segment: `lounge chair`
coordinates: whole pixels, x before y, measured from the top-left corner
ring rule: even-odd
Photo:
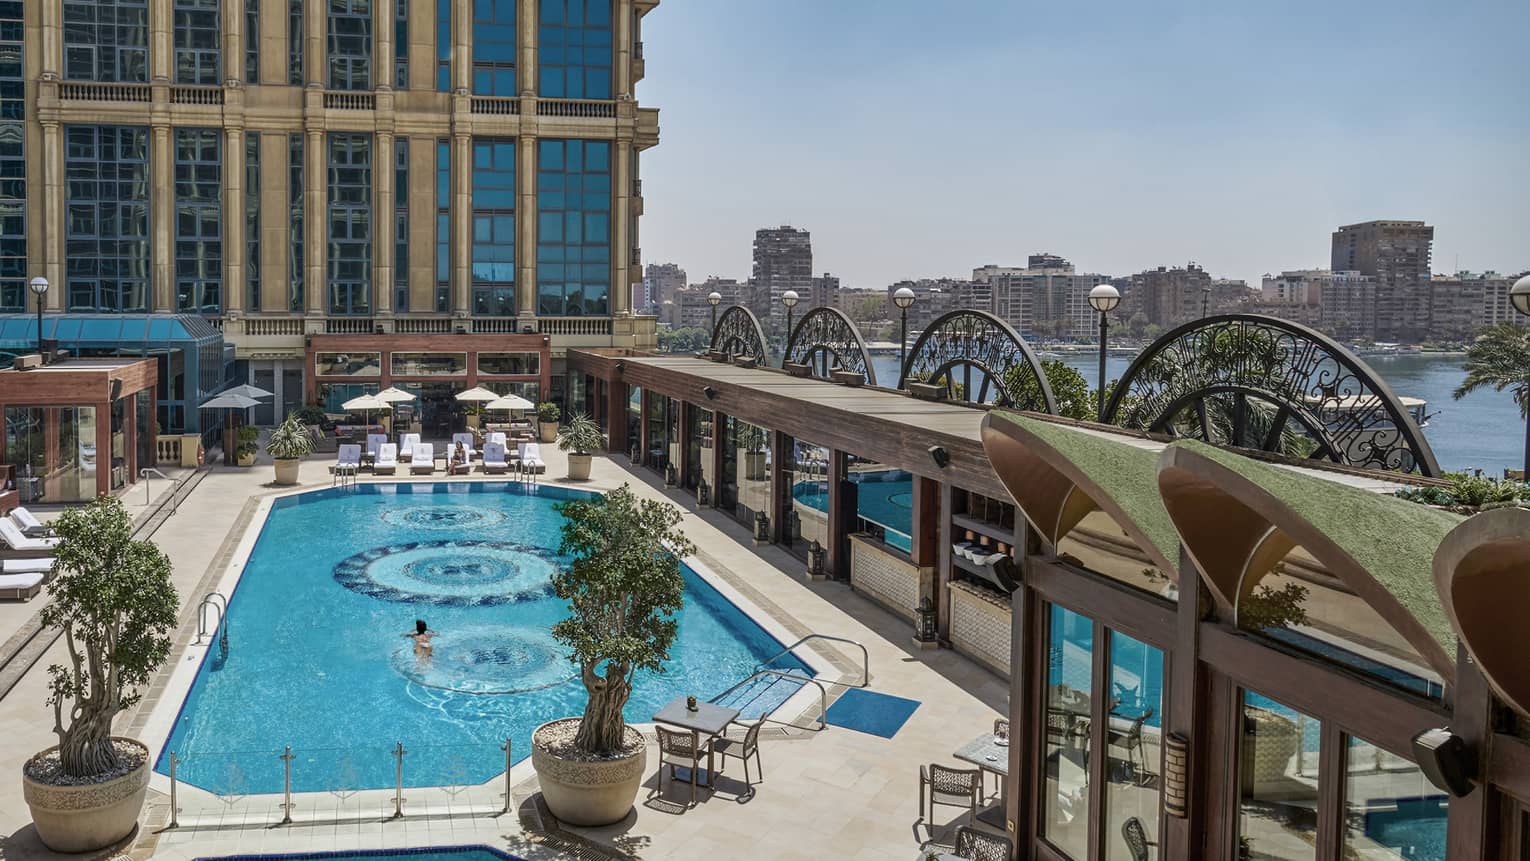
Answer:
[[[485,444],[482,459],[483,471],[488,474],[504,474],[509,468],[509,464],[506,460],[506,452],[505,445],[501,442],[489,442]]]
[[[0,600],[9,600],[26,601],[40,592],[46,576],[38,572],[24,574],[0,574]]]
[[[454,450],[459,442],[462,444],[467,454],[467,458],[470,462],[477,453],[474,447],[475,445],[475,439],[473,434],[469,432],[453,434],[449,451]]]
[[[485,452],[490,443],[497,443],[502,446],[506,446],[507,442],[506,432],[491,432],[485,435]]]
[[[343,444],[338,446],[336,463],[331,467],[331,472],[335,474],[349,473],[353,474],[360,469],[361,446],[357,444]]]
[[[9,518],[0,518],[0,540],[12,550],[22,554],[36,555],[51,551],[57,546],[61,539],[54,537],[35,538],[24,535],[18,525]]]
[[[416,443],[413,449],[413,455],[410,465],[410,474],[422,474],[429,475],[434,473],[435,465],[433,443]]]
[[[384,474],[395,475],[398,466],[397,453],[397,446],[392,443],[383,443],[378,449],[374,463],[374,473],[380,475]]]
[[[0,560],[0,574],[14,575],[21,574],[40,574],[44,576],[45,582],[51,580],[57,560],[52,556],[16,558]]]
[[[9,517],[15,521],[25,535],[29,537],[43,537],[51,534],[51,528],[42,522],[25,507],[17,507],[10,512]]]
[[[367,434],[365,443],[367,455],[375,460],[381,445],[387,442],[387,436],[383,434],[372,434]]]
[[[420,444],[420,434],[414,433],[407,433],[402,435],[398,450],[398,459],[402,462],[411,462],[414,449]]]
[[[519,444],[519,459],[522,470],[529,473],[540,474],[545,472],[546,466],[540,457],[539,444],[534,442]]]

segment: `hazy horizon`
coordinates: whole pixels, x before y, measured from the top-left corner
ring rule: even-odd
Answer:
[[[640,104],[661,109],[661,144],[642,155],[645,207],[640,238],[644,262],[678,262],[694,283],[710,275],[747,278],[755,229],[789,224],[812,231],[815,273],[834,272],[849,287],[875,288],[903,278],[959,276],[982,264],[1016,265],[1040,250],[1060,254],[1085,272],[1119,275],[1195,260],[1215,276],[1257,281],[1265,272],[1327,266],[1330,233],[1341,224],[1377,219],[1421,219],[1435,227],[1434,272],[1530,268],[1529,76],[1518,41],[1530,28],[1530,4],[1519,2],[1410,3],[1288,4],[1244,9],[1209,3],[1054,5],[978,0],[955,2],[825,0],[665,0],[643,22],[647,77],[636,85]]]

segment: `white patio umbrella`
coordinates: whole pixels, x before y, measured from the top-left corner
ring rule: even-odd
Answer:
[[[529,400],[514,394],[508,394],[485,404],[483,409],[491,411],[521,411],[533,409],[534,405]]]
[[[366,394],[342,403],[342,408],[352,412],[359,411],[366,412],[370,422],[370,411],[391,409],[390,403],[381,399],[376,394]]]
[[[395,404],[402,402],[416,401],[416,395],[404,390],[394,387],[390,387],[376,394],[378,399],[387,403],[390,410],[390,416],[393,420],[392,424],[396,427],[396,419]]]
[[[250,384],[242,384],[226,390],[223,394],[237,394],[254,399],[261,399],[274,397],[274,393]]]
[[[477,386],[473,388],[466,390],[455,395],[455,399],[459,401],[470,402],[488,402],[496,400],[500,398],[498,394],[481,386]]]

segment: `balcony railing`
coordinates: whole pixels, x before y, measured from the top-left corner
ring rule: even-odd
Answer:
[[[190,105],[223,105],[225,100],[223,88],[214,86],[176,86],[171,88],[171,100],[173,104]]]
[[[370,334],[375,331],[373,317],[330,317],[325,320],[325,334]]]
[[[476,96],[471,99],[470,106],[471,113],[482,115],[518,115],[520,111],[520,99],[515,97],[484,97]]]
[[[615,102],[605,100],[544,99],[538,101],[538,114],[542,116],[586,118],[614,118],[616,114]]]
[[[156,464],[168,464],[174,466],[179,466],[181,462],[181,455],[183,436],[172,436],[160,435],[155,437],[156,455]]]
[[[472,332],[486,334],[513,334],[517,332],[517,318],[511,317],[473,317],[472,322]]]
[[[65,82],[60,85],[60,99],[67,100],[117,102],[138,102],[147,103],[152,101],[152,88],[146,84],[129,84],[78,82]]]
[[[442,334],[451,332],[452,321],[445,317],[395,317],[394,322],[394,332],[400,334]]]
[[[324,108],[331,110],[375,110],[376,106],[375,94],[366,92],[329,91],[324,94]]]
[[[260,317],[244,317],[237,320],[237,324],[247,336],[265,337],[280,336],[300,336],[304,334],[304,322],[301,318],[281,317],[264,318]],[[236,327],[231,325],[228,329],[237,331]]]
[[[544,317],[536,320],[539,334],[567,336],[607,336],[612,333],[611,318],[587,317],[574,317],[568,318]]]

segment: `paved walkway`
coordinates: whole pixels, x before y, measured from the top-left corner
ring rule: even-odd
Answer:
[[[698,544],[700,560],[789,633],[822,632],[864,642],[870,652],[871,689],[921,702],[907,724],[890,740],[845,729],[772,731],[762,742],[764,779],[745,794],[735,760],[714,795],[685,811],[680,788],[655,792],[657,749],[649,747],[649,778],[633,816],[617,827],[581,832],[584,836],[636,858],[820,858],[871,859],[910,857],[926,830],[916,823],[918,764],[950,761],[951,751],[988,728],[1007,700],[1007,683],[954,652],[914,650],[908,626],[839,583],[805,583],[801,564],[776,547],[751,547],[747,529],[716,511],[698,510],[691,498],[660,487],[647,471],[630,472],[622,461],[596,458],[589,489],[612,488],[626,481],[644,496],[669,498],[687,511],[682,528]],[[293,825],[279,826],[278,797],[225,800],[192,789],[180,797],[180,827],[169,831],[167,798],[152,792],[144,829],[131,854],[136,858],[188,859],[244,852],[277,852],[484,843],[533,859],[563,857],[524,832],[516,812],[503,814],[502,778],[451,796],[440,790],[409,790],[403,819],[391,820],[391,793],[360,793],[343,800],[326,794],[299,797]],[[207,584],[215,581],[247,527],[258,497],[271,493],[269,465],[246,470],[217,468],[153,537],[171,557],[185,608],[174,663],[198,660],[201,652],[185,648],[194,636],[194,605]],[[29,673],[0,704],[0,775],[0,842],[0,859],[51,857],[36,841],[20,791],[19,770],[29,754],[53,743],[41,666]],[[136,732],[174,717],[180,696],[160,696],[166,671],[138,711],[119,722],[118,731]],[[513,771],[515,808],[535,794],[536,782],[527,760]],[[328,487],[327,461],[314,458],[301,467],[305,486]],[[553,446],[543,446],[550,483],[565,473],[565,457]],[[857,665],[860,654],[848,649],[833,657],[837,666]],[[153,748],[164,742],[150,732],[144,738]]]

